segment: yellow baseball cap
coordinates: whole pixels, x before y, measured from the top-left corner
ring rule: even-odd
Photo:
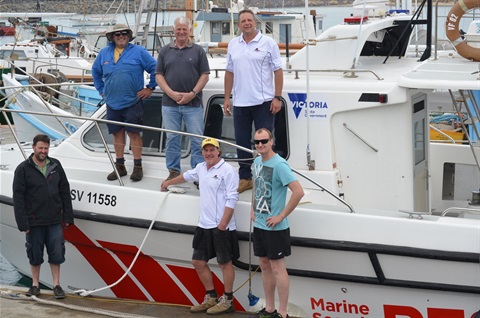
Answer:
[[[203,149],[204,146],[207,145],[212,145],[218,148],[220,148],[218,141],[214,138],[207,138],[203,140],[201,147]]]

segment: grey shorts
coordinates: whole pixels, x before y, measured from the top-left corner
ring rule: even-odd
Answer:
[[[192,259],[195,260],[203,260],[207,262],[214,257],[216,257],[219,264],[224,264],[239,258],[239,248],[238,239],[236,231],[221,231],[217,228],[209,229],[205,229],[198,227],[197,228],[194,235],[192,245],[194,249]]]

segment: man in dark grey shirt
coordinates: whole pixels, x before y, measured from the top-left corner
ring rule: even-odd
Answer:
[[[181,131],[182,119],[185,124],[188,133],[203,135],[203,115],[202,90],[208,81],[210,70],[206,54],[202,47],[189,41],[192,28],[190,20],[184,17],[178,17],[174,23],[175,41],[160,50],[157,62],[156,75],[156,81],[165,94],[162,99],[162,115],[164,128],[176,131]],[[166,165],[170,173],[167,180],[172,179],[180,174],[181,170],[180,160],[181,156],[181,135],[173,133],[167,133],[166,150]],[[191,145],[191,167],[195,168],[198,163],[203,162],[200,144],[202,139],[190,137]]]

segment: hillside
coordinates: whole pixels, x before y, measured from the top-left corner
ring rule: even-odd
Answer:
[[[113,1],[111,0],[20,0],[0,0],[1,12],[70,12],[90,14],[99,14],[106,13]],[[304,6],[305,1],[301,0],[284,0],[280,1],[268,0],[248,0],[244,2],[250,6],[265,8],[279,8],[283,4],[287,7],[300,7]],[[309,0],[309,6],[346,6],[352,4],[354,0]],[[162,9],[166,2],[166,8],[185,9],[184,2],[169,0],[159,0],[159,5]],[[129,12],[135,12],[135,3],[139,4],[139,0],[129,0],[130,5]],[[219,7],[226,6],[227,1],[213,0]],[[119,12],[127,12],[126,3]],[[439,3],[447,3],[452,2],[451,0],[440,0]],[[114,5],[118,5],[122,2],[119,0],[115,0]],[[111,9],[109,13],[114,13],[115,9]]]

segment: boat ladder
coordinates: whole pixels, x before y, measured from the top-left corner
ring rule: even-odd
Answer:
[[[147,42],[150,25],[152,14],[155,8],[156,2],[155,0],[141,0],[140,2],[135,21],[136,21],[135,25],[133,28],[133,37],[136,37],[136,43],[142,46],[147,47]],[[142,22],[142,17],[145,12],[146,16],[145,22]]]
[[[475,149],[476,148],[480,147],[480,111],[479,102],[476,97],[473,90],[458,90],[459,98],[455,96],[451,89],[449,91],[453,105],[457,114],[461,115],[463,104],[465,107],[465,111],[469,117],[466,121],[460,121],[462,129],[466,136],[476,163],[480,172],[480,165],[479,160],[476,156]],[[471,129],[467,128],[466,124],[470,124]]]

